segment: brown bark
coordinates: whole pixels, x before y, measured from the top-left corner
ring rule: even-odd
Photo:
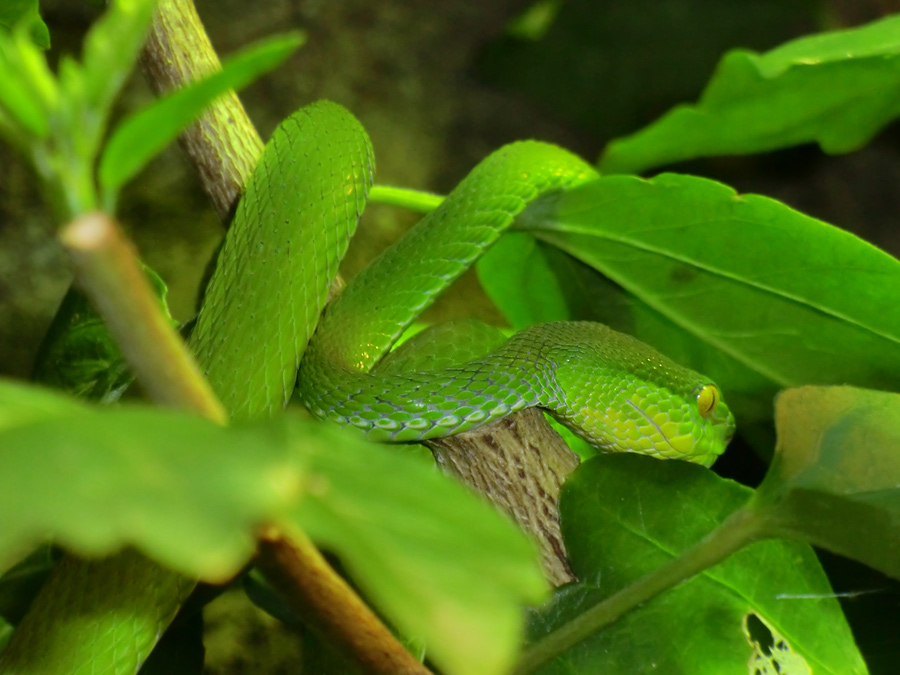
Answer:
[[[245,183],[262,153],[263,142],[234,91],[218,98],[180,137],[180,142],[200,176],[204,187],[222,221],[226,220],[241,194]],[[191,0],[161,0],[142,58],[142,65],[154,90],[162,95],[220,70],[221,64],[202,25]]]
[[[499,508],[511,516],[520,527],[538,543],[545,576],[557,586],[575,579],[568,565],[558,519],[558,499],[561,485],[578,464],[579,460],[564,441],[546,422],[539,410],[529,409],[475,430],[429,442],[437,460],[444,470],[487,498]]]
[[[430,675],[431,671],[405,650],[391,633],[349,586],[328,564],[313,544],[301,536],[292,536],[289,540],[276,532],[264,536],[260,544],[260,555],[257,564],[272,584],[288,601],[293,609],[340,651],[350,654],[369,673],[376,675]]]

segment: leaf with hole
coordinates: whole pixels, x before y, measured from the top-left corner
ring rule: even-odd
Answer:
[[[604,672],[609,674],[649,672],[745,675],[751,663],[761,672],[852,674],[867,672],[838,603],[811,548],[796,543],[765,541],[750,545],[697,576],[647,602],[564,653],[536,673]],[[560,505],[562,529],[572,568],[582,582],[559,593],[552,604],[531,622],[533,638],[542,635],[672,559],[695,544],[746,502],[753,492],[703,468],[683,462],[662,462],[642,455],[601,455],[583,464],[564,485]]]

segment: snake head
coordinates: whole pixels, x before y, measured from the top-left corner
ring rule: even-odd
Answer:
[[[582,404],[560,420],[594,447],[605,452],[636,452],[666,459],[682,459],[709,467],[724,450],[734,433],[735,427],[733,415],[719,395],[714,408],[704,407],[707,392],[718,391],[714,384],[706,383],[699,386],[686,396],[655,384],[631,380],[623,383],[608,399],[588,396]]]
[[[572,352],[557,355],[555,378],[562,404],[553,413],[560,421],[599,450],[606,452],[637,452],[667,459],[682,459],[709,467],[723,451],[735,432],[735,421],[717,386],[701,375],[677,364],[650,347],[630,337],[604,327],[596,344],[582,344],[577,356]]]

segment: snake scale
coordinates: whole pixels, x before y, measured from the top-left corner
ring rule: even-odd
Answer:
[[[633,451],[709,465],[725,449],[735,424],[714,383],[675,363],[639,341],[598,324],[582,322],[540,324],[521,331],[495,349],[473,359],[452,361],[435,370],[373,372],[409,325],[513,223],[519,213],[538,198],[597,178],[593,168],[568,152],[548,144],[526,140],[503,147],[481,162],[439,207],[365,269],[323,313],[330,286],[364,207],[374,168],[372,146],[358,121],[336,103],[320,102],[297,111],[275,131],[244,193],[211,280],[190,342],[199,363],[233,419],[249,419],[277,413],[290,401],[296,382],[299,399],[318,417],[355,427],[376,441],[416,441],[466,431],[532,405],[544,408],[592,444],[605,451]],[[78,586],[80,594],[38,599],[37,619],[25,619],[0,661],[0,672],[22,675],[54,672],[129,675],[137,671],[191,585],[153,571],[126,555],[116,562],[81,569],[76,579],[63,568],[53,577],[57,588]],[[112,573],[130,604],[87,616],[93,586],[101,589]],[[466,338],[452,336],[438,349],[447,351]]]

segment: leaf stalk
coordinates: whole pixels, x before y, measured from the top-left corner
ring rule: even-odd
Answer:
[[[764,522],[757,512],[745,506],[732,514],[719,526],[693,547],[674,559],[592,607],[538,641],[524,651],[512,675],[528,675],[593,634],[611,624],[629,611],[713,566],[738,550],[763,536]]]

